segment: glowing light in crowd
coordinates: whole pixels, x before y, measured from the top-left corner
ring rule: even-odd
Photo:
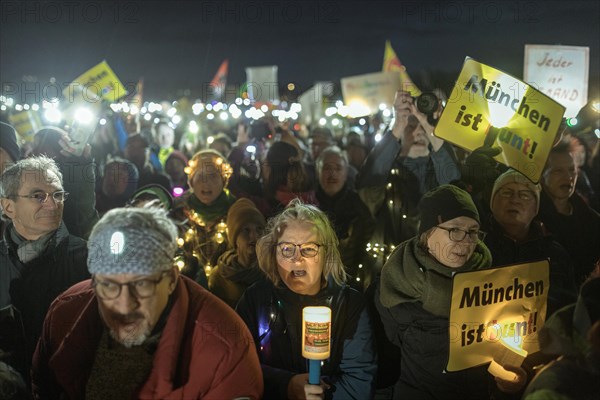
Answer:
[[[53,123],[58,123],[61,121],[62,117],[62,113],[58,109],[54,108],[48,108],[44,113],[44,117],[48,122]]]
[[[338,126],[340,124],[340,120],[336,118],[335,117],[332,121],[332,125],[334,126]]]
[[[0,106],[0,110],[5,111],[7,109],[6,105],[3,104]]]
[[[335,107],[329,107],[325,110],[325,114],[328,118],[329,117],[337,113],[337,108]]]
[[[338,108],[342,107],[344,105],[343,102],[344,101],[338,100],[335,102],[335,106]]]
[[[225,112],[221,112],[219,116],[221,120],[227,120],[228,118],[228,114]]]
[[[352,100],[348,105],[348,113],[352,118],[357,117],[363,116],[371,114],[371,113],[370,109],[368,105],[362,101],[358,100]]]
[[[235,99],[235,104],[239,106],[240,105],[242,105],[243,101],[243,99],[238,97],[238,98]]]
[[[27,110],[31,109],[30,108],[29,104],[24,104],[23,109],[27,111]]]
[[[213,120],[214,118],[214,114],[210,113],[208,114],[207,115],[207,119],[209,120]]]
[[[204,109],[204,105],[201,103],[195,103],[192,107],[192,111],[194,115],[199,115]]]
[[[205,108],[206,108],[207,111],[212,111],[213,109],[213,108],[212,104],[206,104]]]
[[[144,116],[144,120],[149,121],[151,120],[152,116],[150,113],[146,113]]]
[[[289,111],[293,113],[297,113],[301,112],[302,108],[302,107],[300,103],[292,103],[290,106],[290,107]]]
[[[174,107],[170,108],[167,112],[167,114],[169,117],[173,117],[176,113],[177,112],[176,108],[172,108]]]
[[[319,121],[319,125],[324,126],[327,122],[325,118],[320,118]]]
[[[295,90],[295,84],[293,83],[289,83],[287,86],[288,90],[291,91]]]
[[[206,140],[209,145],[213,143],[214,141],[214,137],[212,136],[208,136]]]
[[[246,147],[246,151],[248,151],[250,153],[256,153],[256,147],[253,145],[249,145]]]
[[[135,115],[139,113],[140,110],[139,109],[137,105],[132,104],[130,107],[130,113],[131,115]]]
[[[101,118],[99,121],[99,124],[102,126],[106,125],[107,121],[105,118]]]
[[[250,105],[250,99],[244,99],[243,101],[243,105],[247,106]]]
[[[190,133],[197,134],[199,131],[199,127],[196,121],[190,121],[188,125],[188,129]]]
[[[223,104],[219,102],[217,102],[213,107],[213,111],[217,112],[223,109]]]
[[[374,137],[375,141],[378,142],[380,141],[382,137],[381,133],[377,133]]]
[[[382,102],[379,106],[379,110],[383,111],[383,110],[387,109],[387,105],[383,103]]]
[[[183,188],[179,187],[175,187],[174,189],[173,187],[173,193],[174,197],[178,197],[182,195],[184,191]]]
[[[179,124],[181,121],[181,116],[177,115],[174,115],[172,118],[172,122],[175,124]]]
[[[260,110],[264,113],[268,112],[268,106],[266,105],[262,105],[260,108]]]
[[[33,104],[31,107],[32,110],[34,111],[38,111],[39,109],[39,105],[37,104]]]
[[[391,115],[391,111],[388,109],[386,109],[382,111],[382,115],[385,117],[390,117]]]
[[[595,112],[600,113],[600,101],[594,101],[591,105],[591,107]]]
[[[15,110],[17,111],[21,111],[23,110],[23,106],[20,104],[16,104],[15,106]]]
[[[366,120],[364,118],[360,118],[359,121],[359,125],[364,126],[366,124]]]
[[[155,117],[153,121],[156,125],[157,124],[160,122],[160,118],[156,117],[156,119]]]
[[[91,123],[94,117],[93,113],[87,108],[83,107],[79,107],[75,112],[74,116],[77,121],[82,124],[87,124]]]
[[[110,108],[115,112],[119,112],[121,109],[121,104],[114,103],[110,105]]]

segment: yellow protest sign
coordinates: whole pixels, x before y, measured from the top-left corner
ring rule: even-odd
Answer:
[[[72,82],[63,90],[63,94],[70,103],[80,92],[86,102],[97,102],[100,98],[113,103],[128,94],[123,85],[106,61],[103,61],[82,74]]]
[[[543,325],[546,314],[546,305],[549,286],[549,262],[546,260],[537,262],[456,274],[453,279],[453,290],[450,317],[450,343],[449,358],[447,371],[457,371],[483,364],[492,360],[495,353],[502,346],[501,341],[522,343],[523,350],[531,353],[539,350],[538,338],[537,334]]]
[[[434,131],[435,135],[459,146],[471,151],[484,145],[501,147],[503,151],[497,156],[496,160],[521,172],[534,183],[538,182],[566,108],[533,87],[497,69],[467,58],[451,95]]]
[[[31,141],[36,132],[41,128],[41,121],[37,112],[29,110],[27,111],[23,111],[15,114],[9,115],[8,119],[11,124],[24,141]]]

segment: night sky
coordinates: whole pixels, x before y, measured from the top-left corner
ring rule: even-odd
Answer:
[[[438,86],[450,89],[466,55],[522,78],[524,44],[557,44],[590,47],[590,96],[599,92],[600,74],[600,1],[506,1],[460,2],[379,1],[363,2],[321,1],[223,1],[93,1],[87,2],[59,1],[27,2],[3,0],[1,4],[0,29],[0,79],[2,84],[37,80],[43,84],[53,77],[59,82],[68,82],[105,58],[124,83],[136,81],[144,76],[146,99],[170,99],[190,89],[191,97],[198,96],[204,83],[210,81],[223,59],[230,60],[229,82],[238,84],[245,81],[245,66],[279,65],[279,84],[295,83],[301,89],[309,88],[315,81],[338,81],[343,77],[381,70],[385,40],[389,38],[400,59],[416,83],[425,87]]]

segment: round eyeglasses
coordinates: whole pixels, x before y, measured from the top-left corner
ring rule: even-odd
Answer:
[[[127,286],[131,295],[139,299],[142,299],[152,297],[156,291],[156,287],[170,271],[163,271],[159,277],[155,279],[145,278],[123,283],[119,283],[109,280],[99,280],[93,277],[92,282],[92,286],[99,298],[106,300],[114,300],[120,296],[123,286]]]
[[[457,228],[448,228],[439,226],[435,226],[438,228],[447,231],[449,235],[450,240],[457,242],[463,241],[468,235],[471,241],[484,240],[486,233],[480,230],[464,230]]]
[[[285,258],[291,259],[295,256],[296,252],[296,248],[299,248],[301,256],[307,258],[312,258],[316,256],[319,252],[319,250],[323,245],[311,242],[302,244],[296,244],[289,242],[279,242],[277,245],[280,251],[281,255]]]
[[[68,197],[69,193],[65,191],[58,191],[51,193],[39,191],[28,195],[21,195],[17,194],[13,195],[14,197],[27,198],[38,202],[42,204],[46,203],[51,195],[55,203],[63,203]]]

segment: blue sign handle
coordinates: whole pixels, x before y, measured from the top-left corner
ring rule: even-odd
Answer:
[[[319,360],[311,360],[313,359],[309,360],[309,384],[315,385],[319,385],[320,383],[321,367],[321,361]]]

